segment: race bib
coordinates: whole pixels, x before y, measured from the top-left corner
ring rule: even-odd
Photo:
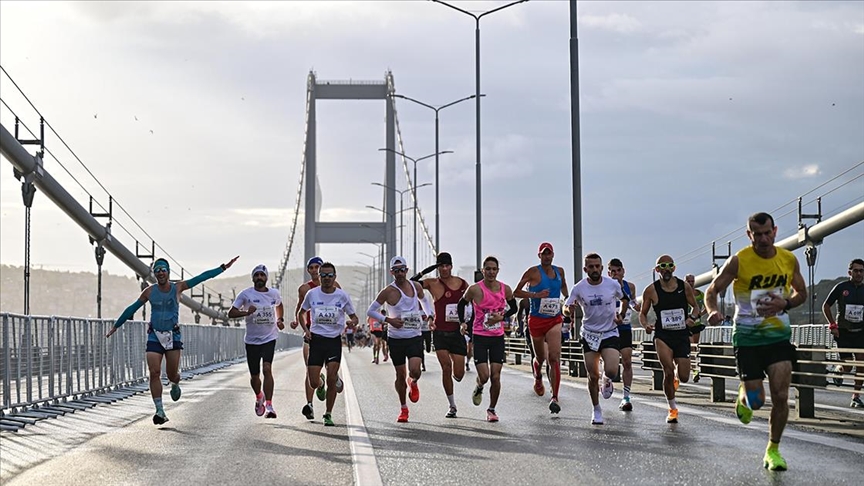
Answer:
[[[483,328],[490,331],[494,330],[498,330],[502,328],[502,321],[498,321],[490,324],[489,320],[491,313],[489,313],[484,315],[483,324]]]
[[[457,323],[459,322],[458,313],[458,304],[447,304],[445,308],[445,322]]]
[[[558,315],[560,310],[560,300],[556,298],[541,298],[540,300],[538,312],[541,315],[553,317]]]
[[[597,332],[589,331],[583,328],[581,331],[582,338],[586,341],[588,345],[590,350],[596,352],[598,351],[602,340],[602,333]]]
[[[414,330],[420,330],[422,325],[423,318],[421,313],[416,311],[401,314],[401,318],[403,322],[403,329]]]
[[[429,320],[427,319],[421,319],[420,329],[425,332],[426,331],[430,331],[429,322]]]
[[[270,325],[274,324],[275,320],[274,319],[275,315],[273,307],[264,307],[257,310],[253,320],[254,324],[265,325]]]
[[[166,351],[173,349],[173,331],[154,331],[155,334],[159,342]]]
[[[315,323],[326,326],[335,326],[339,324],[340,309],[335,306],[318,306],[313,308],[313,318]]]
[[[682,330],[686,328],[684,309],[680,308],[676,309],[661,310],[661,328],[664,330]]]
[[[750,298],[752,313],[757,316],[765,318],[775,316],[776,312],[767,308],[772,299],[771,294],[778,296],[783,297],[784,293],[783,288],[777,288],[773,289],[759,289],[751,291]]]
[[[846,304],[845,311],[845,319],[850,322],[855,323],[860,323],[864,318],[864,305]]]

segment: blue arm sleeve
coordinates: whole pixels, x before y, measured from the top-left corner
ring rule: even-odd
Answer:
[[[139,300],[136,300],[135,302],[128,306],[117,320],[114,325],[115,328],[119,328],[134,315],[134,313],[145,304]]]
[[[210,270],[206,271],[201,274],[191,278],[186,281],[188,287],[191,288],[205,281],[215,277],[219,275],[225,271],[221,266]]]

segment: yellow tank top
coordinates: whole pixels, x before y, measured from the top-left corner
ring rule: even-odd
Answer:
[[[788,314],[784,312],[777,314],[764,314],[759,307],[759,301],[769,297],[769,292],[787,299],[791,294],[791,285],[797,261],[793,253],[777,246],[775,256],[767,259],[758,256],[751,246],[739,251],[736,255],[738,259],[738,272],[733,284],[733,289],[736,305],[733,333],[733,346],[756,346],[770,344],[791,339],[791,328]]]

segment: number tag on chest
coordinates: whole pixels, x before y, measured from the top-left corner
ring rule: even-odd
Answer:
[[[493,322],[489,322],[490,316],[494,313],[501,312],[497,311],[495,312],[490,312],[485,315],[483,321],[483,326],[484,330],[488,330],[490,331],[494,330],[498,330],[502,328],[502,321]]]
[[[457,323],[459,322],[458,313],[458,304],[447,304],[445,308],[445,322]]]
[[[339,319],[340,309],[335,306],[318,306],[313,309],[313,314],[314,322],[321,325],[330,326],[335,326],[339,324]]]
[[[846,304],[845,311],[845,319],[850,322],[856,323],[860,323],[864,318],[864,305]]]
[[[403,322],[403,329],[416,330],[420,330],[422,325],[422,313],[415,311],[411,312],[404,313],[400,316]]]
[[[557,316],[560,310],[560,300],[556,298],[541,298],[539,305],[539,314],[552,317]]]
[[[682,330],[686,328],[684,309],[669,309],[661,311],[661,328],[664,330]]]
[[[257,310],[254,319],[254,323],[260,325],[267,325],[274,324],[274,307],[265,307]]]
[[[154,331],[155,334],[159,342],[166,351],[173,349],[173,331]]]

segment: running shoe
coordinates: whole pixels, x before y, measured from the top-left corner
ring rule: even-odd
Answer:
[[[268,405],[270,406],[266,406],[265,418],[269,419],[273,419],[277,418],[277,415],[272,405]]]
[[[336,389],[337,393],[341,393],[343,391],[344,387],[344,383],[341,378],[337,377]]]
[[[388,361],[389,355],[390,354],[385,354],[383,361],[386,362]]]
[[[829,372],[838,376],[832,377],[832,381],[835,386],[843,386],[843,374],[842,367],[836,366]]]
[[[864,408],[864,401],[859,397],[861,396],[856,396],[852,398],[850,405],[850,407],[855,408]]]
[[[169,421],[169,420],[165,414],[164,411],[157,411],[157,412],[153,417],[153,423],[156,425],[161,425]]]
[[[419,401],[420,395],[420,391],[416,381],[408,378],[408,385],[410,389],[409,394],[409,399],[415,403]]]
[[[426,368],[424,363],[423,365],[421,362],[421,370],[422,372],[426,372]]]
[[[484,387],[478,384],[476,385],[472,395],[472,402],[475,406],[479,406],[482,402],[483,388]]]
[[[557,397],[552,397],[549,404],[549,408],[550,412],[554,414],[558,414],[560,412],[561,408],[558,402],[558,401]]]
[[[332,419],[331,414],[327,413],[326,412],[323,416],[323,424],[326,426],[335,426],[335,424]]]
[[[697,369],[694,371],[693,380],[694,383],[698,383],[700,379],[700,374],[699,369]]]
[[[624,397],[621,402],[619,406],[619,410],[626,411],[631,411],[633,410],[633,406],[630,400],[630,397]]]
[[[399,415],[397,419],[397,422],[404,423],[408,422],[409,412],[408,408],[406,406],[405,408],[401,408],[401,410]]]
[[[320,401],[324,401],[326,398],[325,379],[325,376],[322,372],[320,375],[320,379],[321,383],[319,387],[316,390],[316,395],[317,397]]]
[[[595,410],[592,415],[591,425],[603,425],[604,423],[602,412],[601,410]]]
[[[534,386],[533,386],[535,393],[539,396],[543,396],[545,393],[545,387],[542,380],[542,374],[539,368],[539,364],[536,360],[532,360],[532,368],[534,379]]]
[[[170,391],[170,395],[173,401],[175,401],[175,402],[179,400],[181,396],[181,389],[178,383],[172,383],[171,389]]]
[[[455,407],[450,407],[446,415],[445,414],[445,418],[456,418],[457,416],[457,408]]]
[[[313,408],[310,404],[306,404],[303,408],[301,413],[309,420],[313,420],[314,418],[314,413]]]
[[[669,409],[668,416],[667,414],[666,422],[671,424],[674,423],[678,423],[678,410],[676,409]]]
[[[602,385],[602,395],[605,400],[611,397],[614,391],[614,386],[612,380],[605,376],[603,387]]]
[[[264,398],[262,394],[261,400],[257,399],[256,398],[255,407],[255,412],[257,416],[263,416],[265,412],[265,407]]]
[[[490,422],[498,422],[499,418],[494,410],[490,409],[487,409],[487,421]]]
[[[767,449],[763,458],[763,464],[766,469],[773,471],[785,471],[788,469],[787,464],[784,458],[780,455],[779,450],[773,449],[775,450]]]
[[[739,392],[738,397],[736,400],[736,414],[739,420],[744,424],[749,424],[752,419],[753,412],[748,403],[746,395],[746,390],[743,383],[739,385]]]
[[[466,361],[466,371],[471,371],[470,365],[468,361]]]

